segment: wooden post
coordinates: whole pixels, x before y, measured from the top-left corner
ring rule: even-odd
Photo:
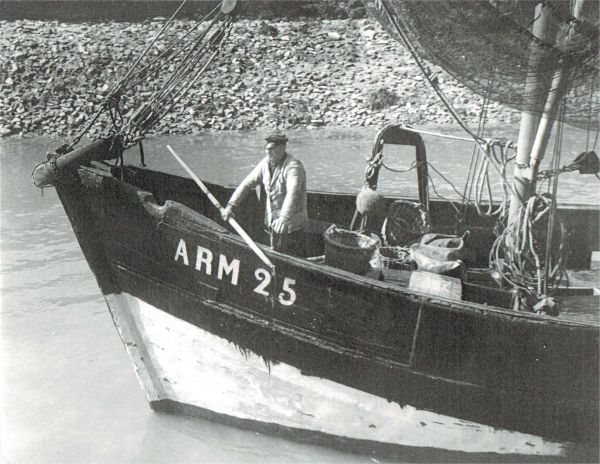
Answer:
[[[570,72],[570,63],[563,58],[556,72],[555,72],[544,110],[531,151],[530,159],[531,175],[531,182],[534,189],[535,183],[540,164],[545,154],[551,132],[559,110],[562,99],[567,92]],[[581,12],[584,0],[576,0],[573,9],[573,16],[578,19],[581,15]],[[569,46],[574,34],[574,27],[572,27],[567,38],[566,47]]]
[[[535,188],[536,179],[540,163],[544,156],[556,116],[557,116],[561,101],[568,87],[568,83],[569,67],[568,63],[563,63],[560,68],[555,74],[546,104],[531,151],[530,160],[531,182],[532,188]]]
[[[102,161],[116,158],[120,154],[114,150],[110,150],[113,140],[110,138],[101,138],[84,146],[59,156],[43,163],[39,163],[34,169],[32,173],[32,181],[37,187],[53,186],[56,180],[56,175],[74,167],[94,161]]]
[[[515,161],[513,187],[509,211],[509,224],[517,216],[521,207],[531,195],[533,189],[530,162],[530,155],[541,116],[535,110],[543,107],[545,98],[551,83],[551,75],[541,76],[538,73],[540,57],[537,52],[537,45],[533,42],[530,46],[530,54],[528,70],[529,74],[525,84],[526,104],[534,107],[532,109],[526,108],[522,113],[517,144],[517,152]],[[532,31],[534,36],[547,43],[553,44],[557,31],[557,24],[553,17],[550,6],[539,2],[535,9],[535,19]]]

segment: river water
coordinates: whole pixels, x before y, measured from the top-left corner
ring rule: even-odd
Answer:
[[[108,463],[121,462],[320,462],[343,463],[385,461],[274,438],[199,420],[154,413],[150,410],[92,275],[84,259],[54,189],[45,189],[43,195],[29,183],[32,166],[63,141],[44,138],[10,138],[1,142],[1,335],[1,457],[11,463],[62,462],[69,463],[92,462]],[[238,183],[262,155],[264,131],[195,136],[159,137],[145,141],[146,161],[149,166],[183,174],[181,169],[167,153],[165,146],[170,143],[204,179],[231,184]],[[362,184],[365,161],[370,152],[375,131],[371,129],[321,129],[290,132],[289,151],[304,161],[311,190],[358,191]],[[470,146],[461,142],[428,144],[429,159],[461,190],[470,160]],[[593,176],[561,175],[562,201],[577,203],[600,204],[600,183]],[[399,182],[389,173],[382,173],[380,186],[384,193],[401,191],[406,188],[415,192],[413,171]],[[584,149],[585,135],[574,133],[566,137],[565,163]],[[438,193],[451,197],[453,189],[432,172]],[[396,168],[408,167],[413,158],[388,156],[389,165]]]

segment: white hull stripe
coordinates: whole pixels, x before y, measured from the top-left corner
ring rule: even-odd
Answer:
[[[302,374],[299,369],[282,363],[267,366],[260,356],[241,350],[234,344],[166,313],[128,294],[106,296],[114,319],[127,348],[149,401],[168,400],[235,418],[318,432],[350,439],[363,440],[410,447],[433,448],[470,453],[492,453],[549,456],[560,456],[565,450],[561,444],[547,441],[537,436],[495,428],[407,406],[401,406],[371,394],[321,378]]]

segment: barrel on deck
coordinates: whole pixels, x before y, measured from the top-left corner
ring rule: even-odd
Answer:
[[[324,233],[325,245],[325,264],[357,274],[365,274],[370,268],[370,260],[378,244],[377,240],[363,234],[356,232],[342,229],[338,229],[334,224]]]

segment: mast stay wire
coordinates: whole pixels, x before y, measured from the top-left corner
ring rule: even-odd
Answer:
[[[481,147],[481,151],[488,160],[492,161],[490,164],[495,171],[497,175],[503,178],[502,183],[514,194],[516,194],[514,186],[507,182],[505,166],[498,167],[490,155],[490,147],[494,144],[501,144],[499,141],[486,140],[474,133],[462,119],[448,100],[439,86],[437,82],[436,74],[431,72],[421,60],[416,50],[400,26],[395,16],[391,13],[390,9],[385,0],[381,0],[380,3],[389,21],[393,26],[425,78],[436,93],[438,97],[443,104],[463,130],[471,137],[473,141]],[[508,141],[505,145],[515,147],[513,143]]]
[[[180,100],[199,79],[220,50],[219,46],[227,37],[233,23],[229,16],[207,40],[203,41],[207,34],[203,33],[196,41],[193,47],[189,50],[184,59],[185,64],[181,65],[170,77],[163,87],[138,108],[131,118],[127,130],[127,143],[136,143],[141,133],[148,130],[159,121],[161,117],[169,111],[173,104]],[[207,51],[212,48],[212,52]]]
[[[183,0],[183,1],[165,24],[161,30],[138,58],[134,64],[120,81],[114,86],[112,90],[102,103],[101,106],[91,119],[89,123],[83,128],[81,132],[72,139],[71,142],[62,146],[57,149],[57,153],[62,152],[67,152],[71,150],[91,128],[95,122],[106,109],[110,109],[115,106],[118,106],[119,95],[118,90],[124,82],[158,39],[164,32],[168,26],[187,2],[189,0]]]
[[[163,27],[130,68],[126,74],[115,86],[110,94],[117,94],[122,86],[133,72],[133,71],[154,45],[159,38],[164,32],[179,12],[188,1],[189,0],[183,0],[177,9],[171,16],[167,22],[165,23]]]
[[[56,152],[60,155],[71,150],[92,127],[106,110],[109,115],[113,127],[100,136],[110,136],[119,138],[122,146],[126,147],[139,142],[145,133],[162,118],[176,102],[180,100],[199,79],[220,50],[220,45],[228,35],[232,26],[232,16],[223,12],[222,5],[218,5],[181,37],[172,43],[148,63],[140,67],[139,65],[189,0],[184,0],[121,79],[114,85],[87,124],[70,142],[57,148]],[[119,103],[124,93],[138,86],[142,82],[172,62],[186,51],[181,63],[169,77],[166,83],[135,110],[129,111],[126,124]],[[210,24],[195,37],[189,37],[211,18]],[[226,14],[225,19],[206,41],[206,37],[216,24]],[[208,58],[205,49],[212,49]]]
[[[135,73],[132,77],[139,77],[138,81],[133,81],[127,88],[128,90],[134,88],[142,82],[149,75],[157,71],[167,63],[172,60],[185,50],[187,45],[182,46],[177,52],[169,56],[168,57],[167,61],[163,62],[158,61],[164,58],[176,47],[185,40],[197,29],[212,15],[218,11],[219,5],[198,22],[198,24],[189,30],[189,31],[176,41],[171,44],[159,54]],[[210,30],[216,19],[218,19],[218,14],[213,20],[213,22],[208,26],[206,31]],[[188,42],[188,44],[194,40],[198,39],[193,39]]]

